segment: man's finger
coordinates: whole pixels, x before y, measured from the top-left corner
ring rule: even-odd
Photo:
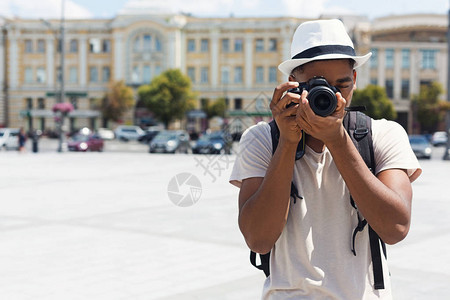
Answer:
[[[275,105],[279,102],[283,95],[286,91],[292,88],[298,87],[299,83],[297,82],[286,82],[284,83],[279,85],[275,88],[272,99],[271,104],[274,103]]]

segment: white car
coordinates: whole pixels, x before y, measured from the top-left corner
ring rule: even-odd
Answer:
[[[107,140],[113,140],[115,137],[115,135],[113,131],[107,128],[98,128],[97,133],[102,139]]]
[[[123,140],[123,141],[134,140],[139,140],[137,139],[146,133],[138,126],[134,126],[128,125],[130,126],[124,125],[119,125],[115,130],[115,135],[116,139]]]
[[[447,133],[444,131],[438,131],[434,133],[432,137],[431,142],[433,146],[442,146],[447,144]]]
[[[0,149],[7,149],[5,150],[13,149],[17,150],[19,148],[19,144],[18,137],[20,130],[16,128],[1,128],[0,131]]]

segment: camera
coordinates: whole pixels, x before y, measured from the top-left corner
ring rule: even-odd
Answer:
[[[339,92],[339,89],[335,87],[330,85],[324,77],[314,77],[306,82],[299,83],[299,87],[288,90],[289,92],[301,95],[304,89],[308,91],[308,95],[307,97],[311,108],[317,116],[318,115],[324,117],[331,115],[335,111],[337,106],[337,102],[336,93]],[[296,104],[292,103],[287,106],[289,107]]]

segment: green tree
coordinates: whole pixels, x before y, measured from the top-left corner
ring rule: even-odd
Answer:
[[[138,96],[140,101],[141,99],[148,109],[154,113],[155,117],[165,124],[166,129],[171,121],[178,119],[182,119],[187,111],[194,108],[194,101],[195,95],[191,89],[191,82],[188,76],[182,74],[180,70],[176,69],[169,69],[153,79],[150,84],[141,86],[138,90]]]
[[[217,116],[224,117],[227,108],[226,101],[224,98],[219,98],[212,103],[209,101],[202,101],[201,106],[207,115],[208,119],[213,118],[211,117]]]
[[[415,117],[420,125],[421,131],[424,132],[432,132],[436,130],[439,122],[443,120],[445,112],[447,108],[443,101],[439,101],[439,97],[443,90],[441,84],[437,82],[432,82],[431,84],[421,85],[419,95],[413,96],[412,107],[414,114],[415,112]]]
[[[396,119],[397,115],[392,102],[386,95],[385,89],[375,85],[369,85],[365,88],[360,90],[355,91],[352,99],[351,106],[360,106],[364,105],[366,108],[365,114],[375,119],[379,119],[383,118],[390,119]]]
[[[126,85],[124,81],[117,81],[110,84],[107,92],[101,100],[100,106],[101,114],[102,112],[103,127],[107,127],[109,120],[117,121],[121,120],[125,112],[132,108],[134,106],[135,102],[132,89]]]

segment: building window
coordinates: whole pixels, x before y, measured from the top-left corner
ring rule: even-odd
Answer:
[[[26,67],[25,70],[25,83],[32,83],[33,81],[33,69],[30,67]]]
[[[25,101],[26,109],[30,110],[33,109],[33,99],[31,98],[26,98]]]
[[[269,39],[269,51],[274,52],[278,51],[277,50],[277,40],[276,38],[273,38]]]
[[[133,48],[134,52],[140,52],[140,37],[138,37],[140,36],[136,37],[133,44]]]
[[[70,42],[69,47],[69,52],[73,53],[77,53],[78,51],[78,40],[74,39],[73,38]]]
[[[78,73],[78,71],[77,67],[70,67],[69,70],[69,82],[72,83],[77,83],[78,79],[77,71]]]
[[[276,83],[277,81],[277,67],[270,67],[269,70],[269,82],[272,83]]]
[[[187,72],[187,74],[193,84],[195,81],[195,68],[193,67],[188,67]]]
[[[187,48],[188,52],[195,52],[195,40],[193,39],[189,39],[188,42]]]
[[[242,52],[243,50],[243,40],[239,38],[237,38],[236,40],[235,38],[234,45],[234,51],[237,52]]]
[[[243,80],[242,67],[238,66],[239,67],[235,67],[234,72],[234,82],[237,83],[242,83]]]
[[[209,50],[209,40],[207,39],[201,39],[201,52],[208,52]]]
[[[263,67],[259,66],[260,67],[256,67],[256,83],[263,83],[264,81],[264,71]]]
[[[110,67],[108,66],[103,66],[102,71],[102,81],[105,82],[105,83],[110,81]]]
[[[140,81],[140,73],[139,68],[138,66],[134,66],[132,72],[132,82],[135,83],[139,83]]]
[[[209,81],[209,71],[208,67],[202,67],[201,70],[201,83],[208,83]]]
[[[144,65],[143,68],[143,83],[148,84],[151,82],[151,69],[149,65]]]
[[[408,99],[409,97],[409,91],[410,87],[409,84],[409,80],[407,79],[403,79],[401,83],[401,98],[404,99]]]
[[[155,51],[158,52],[162,51],[162,47],[160,39],[156,37],[155,40]]]
[[[96,38],[93,38],[89,40],[90,53],[100,53],[101,51],[101,43],[100,39]]]
[[[161,71],[162,69],[160,65],[156,65],[155,67],[155,71],[154,72],[155,76],[157,76],[161,74]]]
[[[255,44],[255,51],[258,52],[263,52],[264,50],[264,40],[262,39],[256,39]]]
[[[92,83],[98,82],[98,68],[96,67],[90,67],[89,70],[89,74],[90,82],[94,82]]]
[[[110,53],[111,51],[111,41],[108,39],[106,39],[102,41],[102,52],[106,53]]]
[[[78,109],[78,98],[76,97],[70,97],[70,102],[73,106],[74,109]]]
[[[385,88],[387,96],[392,99],[394,95],[393,94],[393,90],[394,86],[393,81],[392,79],[387,79],[385,82]]]
[[[32,53],[33,51],[33,41],[31,40],[25,40],[25,52],[28,53]]]
[[[409,69],[410,67],[410,50],[408,49],[402,49],[402,69]]]
[[[378,85],[378,79],[376,78],[371,78],[370,80],[370,84],[373,85]]]
[[[37,42],[37,52],[40,53],[45,53],[45,40],[41,39],[40,38]]]
[[[57,39],[57,52],[60,53],[61,53],[62,49],[62,46],[61,39]]]
[[[227,66],[223,66],[221,70],[221,83],[224,84],[228,84],[229,82],[229,68]]]
[[[386,49],[385,52],[385,56],[386,60],[385,65],[387,69],[392,69],[394,66],[394,50],[392,49]]]
[[[221,42],[222,48],[222,52],[227,53],[230,51],[230,47],[229,40],[228,38],[226,39],[222,39]]]
[[[46,71],[44,67],[38,67],[36,73],[37,82],[40,83],[45,83],[46,81]]]
[[[147,51],[151,51],[151,45],[152,39],[151,35],[146,34],[146,35],[143,36],[143,50],[149,52]]]
[[[372,50],[371,49],[372,55],[370,59],[370,68],[374,69],[377,68],[378,68],[378,49],[373,49]]]
[[[237,110],[242,110],[242,98],[235,98],[234,101],[234,109]]]
[[[38,98],[37,107],[39,109],[45,109],[45,99],[43,98]]]
[[[56,72],[56,77],[58,82],[61,82],[62,78],[61,67],[57,67]]]
[[[432,69],[432,70],[436,69],[436,50],[421,50],[422,58],[422,69]]]

